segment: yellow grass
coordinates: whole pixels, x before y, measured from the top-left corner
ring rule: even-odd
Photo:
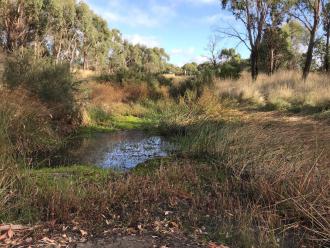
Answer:
[[[236,81],[229,80],[219,81],[216,84],[217,93],[224,98],[224,96],[244,101],[248,101],[263,106],[270,104],[278,108],[288,109],[293,108],[303,108],[307,107],[323,109],[329,108],[330,104],[330,79],[329,75],[316,73],[311,73],[309,77],[306,81],[302,81],[300,72],[292,71],[281,71],[270,77],[263,74],[259,76],[257,81],[253,83],[248,74],[243,74],[241,78]]]

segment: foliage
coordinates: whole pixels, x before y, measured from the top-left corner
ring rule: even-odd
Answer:
[[[176,231],[184,231],[191,233],[203,226],[203,238],[235,247],[260,246],[271,247],[280,245],[299,246],[301,242],[313,246],[323,246],[329,239],[328,211],[329,195],[329,175],[327,167],[322,166],[323,158],[314,147],[314,139],[307,143],[299,139],[298,133],[290,133],[290,140],[286,132],[280,131],[287,123],[262,122],[255,125],[255,119],[240,122],[232,121],[227,109],[220,103],[218,97],[207,91],[197,101],[185,99],[179,102],[170,101],[158,102],[153,107],[163,131],[169,135],[174,135],[179,156],[151,161],[127,173],[118,173],[89,166],[78,166],[19,171],[18,181],[12,184],[16,197],[4,203],[6,210],[1,212],[1,218],[5,220],[19,219],[26,222],[47,221],[55,218],[59,223],[69,223],[73,220],[78,220],[95,231],[118,226],[130,227],[141,226],[147,230],[156,228],[163,230],[175,230],[173,228],[167,229],[169,223],[175,223]],[[308,149],[301,151],[302,147],[307,145]],[[179,128],[182,132],[172,132]],[[5,197],[10,193],[4,190]],[[278,133],[275,139],[273,133]],[[290,229],[294,224],[295,230]]]
[[[219,56],[220,62],[220,69],[219,76],[224,79],[228,78],[237,79],[241,76],[240,75],[242,68],[242,64],[241,57],[240,55],[236,53],[235,49],[223,49],[220,54]]]
[[[28,92],[21,89],[10,91],[1,89],[0,92],[0,148],[1,154],[8,156],[16,157],[17,155],[25,159],[31,159],[31,156],[39,152],[49,152],[57,148],[60,144],[60,140],[52,125],[49,110],[42,105],[42,103],[33,97],[29,96]]]
[[[280,69],[287,69],[292,62],[294,56],[290,50],[289,39],[289,33],[285,32],[281,29],[272,29],[268,28],[265,32],[261,45],[260,52],[260,66],[261,70],[271,75],[272,74]]]
[[[170,94],[173,98],[178,99],[181,97],[187,96],[189,95],[190,97],[197,98],[201,96],[203,92],[205,87],[209,86],[213,83],[213,78],[212,71],[203,71],[203,73],[198,75],[198,76],[188,78],[184,80],[184,81],[177,85],[172,85],[169,90]]]
[[[154,73],[164,71],[169,57],[163,48],[148,48],[144,46],[131,44],[123,39],[120,31],[115,29],[111,30],[108,26],[106,20],[95,14],[87,4],[81,1],[70,0],[66,1],[56,0],[47,1],[41,0],[30,0],[26,1],[2,1],[0,7],[0,33],[2,34],[0,38],[0,45],[9,53],[13,52],[21,48],[33,48],[35,57],[52,57],[58,63],[61,61],[77,66],[81,65],[83,69],[106,70],[114,72],[121,68],[142,67],[146,72]]]
[[[46,103],[52,111],[51,111],[55,120],[63,120],[73,124],[78,120],[78,111],[74,96],[74,83],[70,71],[70,67],[66,64],[56,64],[50,59],[36,59],[30,51],[26,51],[22,53],[20,52],[15,53],[12,57],[8,58],[5,65],[4,80],[5,83],[9,88],[14,89],[21,87],[27,90],[36,96],[42,101]]]
[[[192,76],[197,74],[198,72],[198,67],[197,63],[193,62],[191,63],[189,63],[182,66],[182,69],[185,75]]]

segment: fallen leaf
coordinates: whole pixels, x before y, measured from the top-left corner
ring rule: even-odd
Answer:
[[[11,239],[14,235],[14,233],[12,229],[10,228],[7,233],[9,239]]]
[[[208,246],[208,248],[228,248],[230,247],[221,244],[219,245],[213,242],[210,242]]]
[[[88,233],[85,231],[81,229],[80,228],[80,232],[82,236],[86,236]]]
[[[7,237],[7,233],[4,234],[0,236],[0,241],[2,241],[6,239]]]
[[[47,238],[49,237],[45,237],[41,240],[45,242],[45,243],[49,243],[53,244],[56,242],[54,240]]]
[[[172,222],[169,223],[169,227],[172,228],[179,228],[179,225],[176,223],[172,221]]]

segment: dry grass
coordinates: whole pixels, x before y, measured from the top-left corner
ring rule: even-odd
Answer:
[[[261,125],[257,123],[245,124],[241,127],[223,127],[217,124],[204,123],[188,131],[182,143],[186,154],[196,157],[204,157],[215,160],[230,171],[233,177],[231,187],[235,188],[239,194],[237,206],[247,206],[242,212],[249,210],[250,227],[257,224],[257,230],[265,233],[266,240],[270,241],[273,234],[282,236],[282,243],[291,235],[304,236],[303,242],[311,241],[315,244],[329,244],[330,238],[330,176],[328,150],[328,143],[317,143],[318,137],[310,137],[307,144],[305,139],[301,139],[300,132],[291,132],[289,136],[287,131],[282,128],[267,122]],[[294,243],[284,245],[284,247],[296,247],[302,244],[290,240]],[[233,215],[239,220],[240,212]],[[224,202],[221,207],[228,208]],[[229,213],[234,210],[228,206]]]
[[[30,96],[24,89],[18,89],[14,91],[9,91],[4,89],[0,89],[0,146],[5,148],[9,153],[18,154],[24,157],[29,156],[37,152],[45,152],[54,149],[59,143],[59,139],[58,135],[54,130],[51,123],[52,119],[51,112],[39,101],[34,97]]]
[[[246,101],[254,103],[260,106],[267,106],[278,109],[287,110],[309,110],[320,111],[328,109],[330,105],[330,80],[328,75],[324,74],[311,73],[309,77],[305,82],[301,80],[301,76],[298,72],[290,71],[281,71],[270,77],[266,75],[260,75],[256,82],[252,82],[247,74],[243,74],[241,78],[236,81],[231,81],[229,80],[216,82],[216,86],[218,94],[223,97],[228,97],[236,99],[240,101]]]
[[[171,158],[155,160],[143,165],[128,173],[117,173],[91,167],[80,166],[52,169],[8,171],[0,175],[0,195],[1,219],[30,222],[46,220],[68,223],[76,218],[92,230],[117,227],[150,228],[157,230],[162,224],[171,225],[203,239],[209,239],[235,247],[317,247],[330,245],[330,179],[328,145],[329,126],[323,126],[320,133],[310,132],[310,127],[315,127],[316,123],[301,119],[293,126],[281,119],[268,119],[255,116],[238,121],[239,113],[223,106],[218,97],[207,89],[199,99],[188,94],[177,101],[165,99],[156,103],[149,103],[142,106],[127,99],[132,93],[127,88],[101,84],[90,84],[82,91],[88,101],[89,106],[99,106],[109,114],[123,114],[126,110],[149,115],[157,120],[160,127],[169,135],[175,134],[177,145],[179,150],[178,155]],[[235,82],[227,81],[217,84],[218,93],[222,95],[229,94],[233,97],[240,97],[244,100],[261,99],[263,104],[277,92],[285,99],[297,98],[303,92],[312,96],[311,92],[318,92],[327,78],[317,75],[311,75],[311,83],[305,82],[309,90],[304,92],[298,84],[299,80],[294,73],[288,76],[259,79],[253,86],[244,88],[244,80]],[[32,109],[43,109],[35,103],[35,108],[28,108],[32,116],[40,117],[39,130],[43,130],[46,116],[43,111],[35,113]],[[35,102],[16,94],[12,99],[21,99],[16,107],[18,113],[10,116],[20,116],[23,102]],[[32,134],[31,130],[22,126],[22,119],[18,118],[15,128]],[[327,101],[327,96],[317,98],[322,104]],[[15,161],[7,162],[14,169]],[[33,136],[23,137],[29,142]],[[8,123],[14,123],[16,119],[11,119]],[[7,106],[5,100],[0,106]],[[7,126],[1,130],[10,130]]]
[[[0,82],[2,79],[3,74],[4,70],[5,56],[5,55],[1,48],[0,49]]]
[[[75,77],[79,80],[87,80],[92,79],[98,77],[100,73],[96,71],[89,70],[85,70],[80,69],[76,70],[74,72]]]
[[[138,102],[145,100],[147,97],[149,92],[145,85],[127,86],[117,86],[109,84],[104,84],[93,82],[83,85],[81,92],[81,98],[84,105],[82,112],[83,120],[83,124],[87,125],[91,123],[89,111],[90,112],[91,107],[93,109],[97,108],[101,110],[106,114],[110,116],[113,115],[131,115],[139,117],[144,115],[146,109]]]
[[[135,228],[139,226],[148,229],[155,229],[164,223],[174,222],[180,230],[185,230],[198,236],[230,245],[234,247],[300,247],[304,245],[311,247],[329,244],[330,238],[330,227],[329,223],[330,211],[330,188],[329,167],[324,167],[322,154],[316,149],[305,150],[293,135],[290,139],[280,133],[274,138],[274,129],[248,125],[223,126],[219,123],[205,123],[191,128],[179,140],[186,139],[191,140],[183,149],[183,157],[151,161],[146,165],[142,166],[127,174],[120,174],[88,167],[77,167],[29,171],[21,176],[19,185],[24,185],[18,192],[15,211],[22,209],[32,214],[31,219],[54,220],[61,222],[69,222],[73,219],[77,219],[91,228],[115,227],[122,226]],[[197,158],[203,161],[190,158]]]
[[[173,74],[164,74],[163,76],[168,79],[172,79],[173,83],[173,84],[177,86],[178,85],[182,82],[183,82],[191,77],[187,76],[183,76],[185,75],[180,76]]]

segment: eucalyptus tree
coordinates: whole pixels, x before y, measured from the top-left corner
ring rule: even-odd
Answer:
[[[66,60],[72,64],[74,60],[77,50],[79,39],[79,35],[76,28],[76,5],[75,0],[69,0],[65,1],[59,0],[46,0],[44,7],[44,12],[46,27],[46,36],[45,38],[49,44],[51,54],[55,59],[57,63],[63,60]]]
[[[295,20],[290,20],[290,21],[283,25],[281,29],[284,34],[287,38],[288,48],[289,51],[291,56],[290,60],[287,61],[287,65],[288,69],[290,69],[297,70],[302,68],[304,63],[303,54],[304,48],[308,46],[309,38],[309,32],[299,21]]]
[[[272,75],[274,72],[280,65],[284,57],[287,57],[288,53],[286,38],[286,34],[282,31],[282,27],[285,19],[287,16],[287,11],[291,6],[282,0],[274,0],[269,3],[270,10],[268,15],[266,19],[266,23],[262,40],[261,48],[263,57],[264,61],[263,62],[267,67],[267,71],[269,75]]]
[[[185,75],[192,76],[198,74],[198,67],[197,63],[193,62],[192,63],[188,63],[183,66],[182,69],[183,70]]]
[[[273,29],[271,28],[267,28],[263,37],[260,50],[260,68],[267,72],[268,75],[272,75],[276,71],[281,68],[285,67],[289,67],[292,60],[294,56],[293,52],[290,48],[289,34],[280,28]]]
[[[244,28],[243,32],[232,27],[228,29],[219,31],[226,35],[233,37],[237,39],[241,42],[249,49],[251,53],[250,57],[251,67],[251,75],[253,80],[256,80],[259,72],[258,64],[259,60],[260,45],[262,40],[263,35],[266,24],[266,20],[270,12],[272,0],[222,0],[222,4],[223,8],[228,8],[236,18],[238,20],[243,24]]]
[[[325,45],[324,64],[324,69],[327,73],[328,72],[330,71],[330,61],[329,63],[330,55],[330,47],[329,49],[330,43],[329,45],[330,39],[330,2],[327,0],[322,0],[322,16],[323,28],[325,35]]]
[[[87,70],[89,66],[88,62],[89,58],[89,52],[91,48],[95,45],[97,33],[93,25],[93,12],[92,12],[87,4],[83,2],[81,2],[77,5],[76,9],[77,17],[77,27],[79,31],[81,37],[80,46],[80,55],[82,58],[83,64],[83,68]]]
[[[111,31],[110,29],[110,45],[109,54],[108,58],[109,72],[113,73],[119,69],[125,66],[125,52],[122,35],[120,31],[116,29],[112,29]]]
[[[311,68],[313,57],[313,51],[316,44],[316,38],[318,30],[321,20],[321,10],[322,5],[321,0],[295,0],[293,3],[293,7],[291,8],[290,15],[296,19],[301,22],[302,25],[308,30],[309,34],[309,39],[305,62],[303,68],[303,79],[306,80],[309,74]]]
[[[107,61],[111,44],[111,32],[106,21],[102,18],[94,14],[93,17],[93,27],[95,31],[95,36],[94,43],[92,49],[92,55],[94,58],[94,65],[101,68],[104,67]]]
[[[40,26],[40,22],[41,12],[43,4],[43,0],[0,0],[0,23],[1,41],[2,45],[7,52],[11,52],[20,47],[25,46],[29,43],[36,41],[38,38]]]

